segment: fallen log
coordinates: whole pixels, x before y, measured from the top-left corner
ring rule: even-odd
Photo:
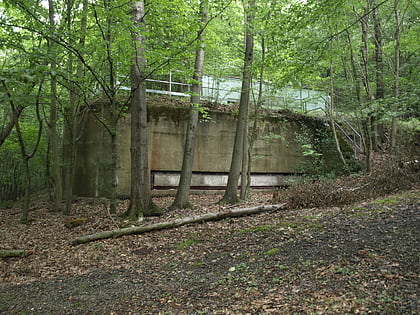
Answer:
[[[26,257],[34,253],[34,251],[33,250],[15,249],[13,250],[0,250],[0,258],[20,257]]]
[[[232,209],[221,212],[211,213],[195,216],[187,217],[180,219],[147,225],[139,226],[134,226],[125,228],[110,230],[82,236],[71,241],[73,245],[81,244],[103,239],[120,237],[125,235],[138,234],[159,230],[173,228],[189,224],[221,220],[227,218],[238,217],[264,212],[278,210],[284,207],[286,203],[281,204],[271,205],[265,205],[246,208]]]

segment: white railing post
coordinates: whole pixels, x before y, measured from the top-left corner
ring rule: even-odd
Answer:
[[[168,90],[169,94],[169,97],[171,97],[172,91],[172,72],[170,69],[169,74],[169,92]]]

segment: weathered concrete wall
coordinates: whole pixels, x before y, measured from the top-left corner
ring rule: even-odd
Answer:
[[[259,123],[260,135],[254,146],[253,152],[252,173],[260,174],[253,181],[258,182],[260,187],[264,181],[261,174],[287,174],[294,173],[299,164],[305,159],[300,152],[300,148],[295,139],[295,135],[301,132],[302,128],[313,128],[304,122],[283,117],[269,118]],[[157,174],[157,186],[165,186],[164,173],[175,174],[180,171],[182,164],[183,147],[188,115],[185,108],[163,108],[150,108],[149,127],[149,150],[151,172]],[[95,196],[108,195],[110,184],[110,136],[96,119],[91,114],[87,119],[83,138],[78,146],[78,154],[76,168],[75,193],[84,196]],[[235,117],[230,113],[210,112],[210,121],[200,121],[197,132],[197,143],[193,169],[196,174],[206,174],[210,177],[206,180],[211,182],[210,175],[219,175],[221,179],[229,170],[236,126]],[[118,149],[118,195],[129,196],[130,188],[130,117],[127,116],[119,120],[117,137]],[[201,182],[206,186],[205,181],[196,176],[194,180],[197,184]],[[267,187],[280,180],[267,180]],[[171,179],[167,180],[168,185],[173,185],[173,174]]]

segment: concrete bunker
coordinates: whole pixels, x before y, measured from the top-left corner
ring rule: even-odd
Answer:
[[[251,188],[271,188],[283,186],[291,175],[297,174],[300,164],[308,159],[302,153],[301,144],[297,140],[297,136],[304,133],[316,137],[317,130],[329,128],[320,120],[286,111],[282,111],[275,113],[267,114],[258,121],[259,134],[252,149]],[[184,139],[188,116],[188,107],[184,106],[187,102],[175,101],[179,106],[175,106],[164,101],[154,101],[149,107],[148,117],[149,125],[149,156],[152,184],[152,190],[161,190],[176,189],[182,164]],[[230,165],[236,125],[235,113],[209,109],[209,119],[202,119],[197,129],[196,148],[193,165],[192,189],[223,189],[226,184]],[[74,193],[80,196],[109,196],[111,184],[110,166],[111,154],[110,136],[96,117],[102,111],[98,110],[97,115],[89,114],[84,119],[83,134],[77,146],[77,155],[75,171]],[[130,114],[125,114],[119,121],[117,127],[117,145],[118,159],[117,176],[118,180],[117,193],[120,197],[130,196]],[[326,147],[322,150],[330,161],[338,161],[338,157],[334,150]]]

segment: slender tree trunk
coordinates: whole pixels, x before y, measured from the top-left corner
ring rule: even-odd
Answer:
[[[117,125],[117,121],[116,117],[112,117],[113,122],[111,127],[113,132],[110,136],[111,138],[111,168],[110,166],[111,172],[111,186],[110,203],[110,207],[109,209],[112,214],[116,213],[117,205],[118,207],[117,192],[117,188],[118,184],[117,177],[118,155],[117,150],[117,135],[116,131]]]
[[[355,87],[356,98],[359,106],[361,105],[362,101],[361,92],[360,81],[360,77],[357,71],[356,63],[353,51],[353,48],[351,38],[349,33],[347,29],[346,33],[347,35],[347,39],[349,46],[350,57],[351,71],[353,80]]]
[[[65,109],[65,115],[66,127],[64,131],[64,140],[66,144],[66,151],[63,150],[63,160],[65,168],[64,173],[64,187],[65,203],[64,214],[69,215],[71,212],[71,208],[73,200],[74,167],[76,160],[77,136],[77,132],[80,126],[77,118],[80,112],[80,97],[75,84],[71,84],[69,91],[69,105]],[[83,47],[85,43],[87,20],[88,0],[83,0],[82,15],[80,29],[80,33],[79,44]],[[72,22],[71,17],[74,2],[71,0],[67,0],[67,27],[70,34],[71,31]],[[76,77],[80,79],[83,75],[83,63],[79,60],[76,67]],[[73,54],[69,52],[68,63],[69,72],[73,74]],[[84,52],[81,49],[80,53],[82,57]]]
[[[369,14],[369,3],[365,8],[364,16],[360,19],[362,35],[362,40],[360,48],[362,81],[364,86],[368,101],[374,101],[374,95],[371,88],[369,77],[368,64],[369,64],[368,57],[368,35],[369,26],[368,28]],[[370,172],[371,168],[371,158],[373,146],[372,139],[372,126],[374,123],[374,119],[372,119],[372,114],[368,114],[368,117],[362,119],[363,128],[365,137],[366,163],[367,172]]]
[[[244,132],[243,137],[243,152],[241,173],[240,198],[241,200],[245,200],[247,197],[247,191],[248,185],[250,181],[250,173],[248,168],[249,166],[249,148],[248,131],[248,127],[246,126],[243,131]]]
[[[51,59],[50,63],[51,91],[50,110],[49,133],[49,139],[51,147],[51,152],[52,174],[54,190],[54,206],[56,211],[60,211],[61,207],[63,185],[62,180],[60,162],[59,139],[57,131],[57,121],[58,117],[57,108],[57,80],[56,75],[57,67],[57,63],[55,59],[55,46],[53,41],[49,40],[49,47]],[[55,12],[53,0],[48,0],[49,8],[49,20],[52,31],[55,31]]]
[[[385,95],[384,78],[383,51],[383,47],[382,30],[380,21],[379,8],[373,0],[374,9],[372,15],[374,23],[374,35],[375,57],[376,86],[375,99],[379,100],[383,99]],[[374,133],[374,144],[375,148],[378,147],[379,143],[383,142],[384,137],[384,127],[382,123],[375,123],[373,127],[375,132]],[[378,112],[375,112],[375,121],[381,120]]]
[[[341,148],[335,125],[333,103],[333,97],[331,97],[331,102],[329,110],[329,116],[331,128],[333,134],[334,142],[335,142],[337,151],[339,154],[340,159],[347,172],[348,167],[347,163],[345,159],[342,151]]]
[[[205,55],[205,41],[204,37],[205,25],[207,22],[208,0],[203,0],[200,2],[201,28],[199,31],[198,38],[199,46],[196,52],[195,63],[195,67],[193,80],[191,102],[189,112],[189,118],[185,140],[183,160],[180,180],[175,199],[171,207],[172,208],[186,208],[191,207],[189,200],[190,189],[194,156],[196,131],[198,124],[199,115],[198,108],[200,102],[202,81],[203,70]]]
[[[29,164],[29,157],[26,152],[25,144],[23,138],[19,124],[19,122],[16,123],[16,128],[18,139],[19,145],[21,150],[23,166],[24,174],[24,195],[21,214],[20,223],[24,224],[28,224],[28,219],[30,199],[30,192],[31,178]]]
[[[365,10],[365,15],[360,19],[362,34],[362,40],[360,48],[361,65],[362,73],[361,71],[362,76],[362,80],[368,100],[373,100],[374,98],[371,87],[369,77],[369,73],[368,66],[369,62],[368,49],[368,24],[369,16],[367,13],[369,10],[368,6]]]
[[[28,224],[28,219],[30,200],[31,194],[30,190],[31,182],[31,176],[29,164],[30,161],[34,156],[38,149],[39,144],[41,139],[43,126],[42,120],[39,111],[39,105],[40,95],[42,88],[42,82],[39,87],[38,92],[36,99],[36,112],[37,118],[39,125],[36,143],[33,148],[31,153],[27,153],[26,147],[20,127],[18,120],[16,124],[16,129],[18,140],[19,145],[21,150],[22,159],[24,171],[24,196],[21,215],[20,219],[20,223],[24,224]],[[13,103],[14,102],[10,101],[13,108]]]
[[[24,108],[23,106],[19,106],[16,108],[12,109],[12,113],[9,121],[5,128],[1,130],[0,139],[0,148],[4,142],[7,138],[14,127],[18,121],[21,114]],[[5,81],[2,81],[3,85],[4,86],[6,90],[6,94],[8,94],[9,98],[11,97],[6,84]]]
[[[73,134],[75,131],[73,128],[75,118],[73,113],[77,103],[77,93],[75,84],[70,83],[69,92],[69,102],[64,108],[64,119],[63,142],[63,182],[64,180],[63,194],[65,201],[64,214],[69,215],[71,211],[72,197],[72,179],[71,177],[73,165],[72,164],[74,147],[73,142]],[[73,8],[73,0],[66,0],[66,6],[67,32],[71,33],[72,20],[71,15]],[[74,64],[73,54],[69,52],[68,54],[67,67],[67,71],[71,74],[73,74]]]
[[[252,77],[251,68],[253,60],[253,55],[254,37],[252,23],[253,23],[255,6],[256,5],[255,0],[251,0],[245,4],[246,8],[245,27],[245,48],[244,65],[240,100],[238,117],[231,163],[227,186],[223,198],[219,201],[222,203],[229,203],[234,204],[239,201],[237,190],[239,178],[243,161],[243,154],[244,129],[247,128],[248,110],[251,82]]]
[[[224,210],[223,212],[210,213],[168,221],[146,225],[135,226],[119,229],[104,231],[93,234],[85,235],[72,240],[70,244],[75,245],[82,244],[102,239],[115,238],[127,235],[139,234],[166,229],[174,228],[186,225],[197,224],[210,221],[215,221],[230,218],[252,215],[258,213],[272,211],[276,211],[285,207],[286,203],[283,204],[263,205],[245,208]]]
[[[334,114],[334,72],[333,63],[331,59],[330,62],[330,97],[329,116],[331,128],[337,151],[339,154],[340,159],[346,171],[348,170],[348,166],[341,149],[335,125]],[[333,53],[332,46],[333,42],[331,40],[330,52]]]
[[[264,36],[262,36],[261,41],[261,64],[259,76],[258,89],[258,95],[256,103],[254,107],[254,113],[253,122],[252,126],[250,126],[247,137],[248,144],[247,153],[248,158],[247,159],[247,179],[245,192],[241,191],[241,199],[245,199],[250,191],[251,183],[252,161],[252,153],[255,142],[258,136],[258,123],[260,111],[263,105],[263,95],[264,75],[266,48]]]
[[[110,13],[107,17],[107,27],[104,36],[104,40],[106,45],[107,57],[109,68],[109,87],[110,91],[109,96],[110,106],[109,106],[111,147],[111,165],[110,169],[111,173],[111,182],[110,205],[110,213],[115,213],[118,204],[116,191],[118,183],[117,178],[118,155],[117,150],[117,125],[119,116],[116,98],[116,77],[113,57],[112,54],[112,26],[114,22]],[[104,0],[104,4],[107,10],[111,11],[111,0]]]
[[[399,97],[399,86],[400,64],[400,48],[401,26],[401,20],[400,13],[398,7],[399,0],[395,0],[393,9],[394,11],[394,15],[396,26],[394,34],[395,45],[394,46],[394,68],[393,74],[394,78],[393,87],[393,96],[397,101]],[[397,144],[398,119],[395,113],[392,119],[391,139],[390,141],[391,149],[395,149]]]
[[[135,47],[135,53],[131,70],[131,82],[132,94],[130,110],[131,116],[131,184],[130,203],[126,215],[129,219],[134,220],[144,216],[148,216],[156,214],[156,210],[152,203],[150,181],[150,172],[148,158],[148,146],[147,148],[148,136],[147,111],[146,100],[145,74],[147,65],[145,55],[145,38],[143,34],[144,30],[144,1],[135,1],[132,6],[132,11],[135,30],[133,32],[133,40]]]
[[[110,213],[115,213],[118,204],[116,191],[118,183],[117,174],[118,159],[117,144],[117,126],[120,114],[116,97],[117,93],[115,65],[114,58],[112,51],[113,42],[114,40],[112,30],[115,22],[112,13],[112,0],[103,0],[103,5],[106,12],[106,20],[105,27],[102,23],[96,10],[96,5],[93,5],[95,20],[100,32],[105,47],[107,64],[106,70],[108,71],[108,84],[104,82],[103,86],[108,101],[105,105],[106,113],[103,123],[110,139],[111,156],[108,170],[111,182],[109,187],[106,180],[105,186],[110,189],[106,191],[110,198]]]
[[[384,77],[383,51],[382,27],[381,26],[379,12],[379,7],[375,5],[375,9],[373,10],[374,30],[375,55],[376,73],[376,90],[375,99],[383,99],[385,94],[384,80],[383,75]]]

